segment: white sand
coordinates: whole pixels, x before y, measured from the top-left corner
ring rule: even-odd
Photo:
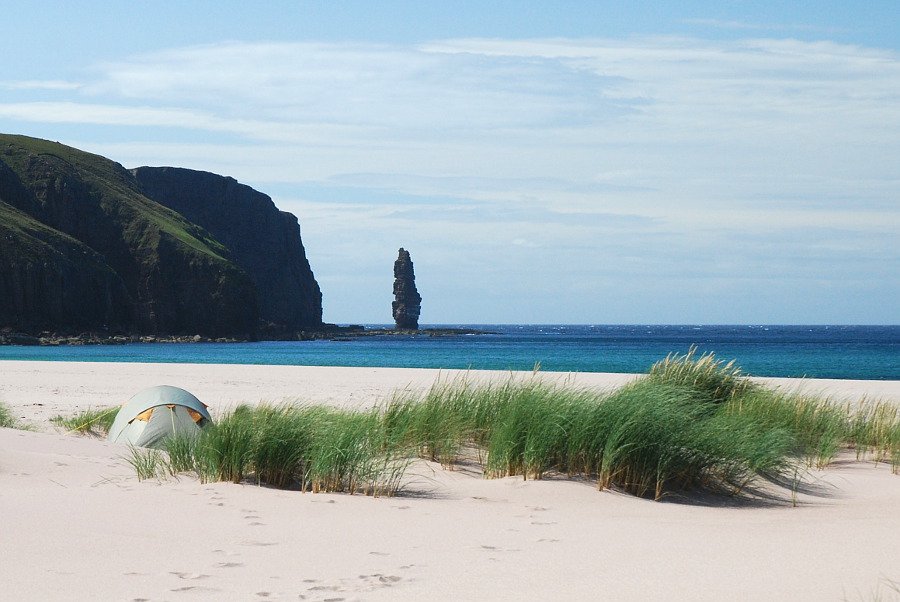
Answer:
[[[306,494],[224,483],[202,485],[193,480],[138,483],[123,457],[128,449],[95,440],[51,432],[26,432],[0,429],[0,598],[7,600],[588,600],[600,599],[655,600],[890,600],[898,597],[888,582],[900,583],[900,479],[883,464],[845,462],[809,476],[818,484],[811,492],[799,494],[799,504],[751,505],[655,503],[565,480],[525,481],[516,478],[485,480],[464,471],[448,472],[428,463],[418,463],[411,496],[383,499],[344,495]],[[154,364],[106,364],[0,361],[0,399],[14,408],[17,415],[47,431],[48,416],[121,403],[140,389],[157,384],[183,386],[219,411],[236,403],[291,399],[364,406],[386,399],[394,389],[428,387],[439,373],[427,370]],[[851,399],[864,395],[900,400],[900,382],[796,381],[778,379],[768,382]],[[580,374],[573,377],[549,374],[545,378],[570,379],[575,385],[608,388],[627,382],[631,375]],[[507,373],[478,373],[477,378],[507,378]]]

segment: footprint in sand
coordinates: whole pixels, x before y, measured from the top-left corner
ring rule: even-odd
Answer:
[[[169,591],[181,593],[185,592],[218,592],[222,591],[221,589],[201,586],[185,586],[178,588],[172,589]]]
[[[392,575],[386,575],[379,573],[368,575],[359,575],[358,578],[362,580],[371,581],[376,581],[382,584],[391,585],[402,580],[402,578],[398,576]]]
[[[482,545],[480,547],[485,550],[490,551],[513,552],[519,552],[522,550],[518,548],[502,548],[494,546]]]
[[[216,567],[221,568],[234,568],[243,567],[245,563],[235,562],[220,562],[215,565]]]
[[[191,573],[174,571],[170,571],[170,574],[175,575],[181,579],[188,580],[193,580],[209,578],[211,576],[205,574],[195,573]]]
[[[309,587],[307,591],[333,591],[335,592],[342,591],[342,588],[339,586],[331,586],[322,585],[318,586]]]

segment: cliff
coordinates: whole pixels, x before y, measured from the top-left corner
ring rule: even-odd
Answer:
[[[321,292],[312,272],[301,240],[299,224],[295,215],[277,210],[270,197],[230,178],[210,173],[170,167],[140,167],[132,171],[143,193],[151,199],[177,212],[206,230],[229,250],[229,258],[249,275],[258,291],[266,291],[258,298],[260,317],[267,324],[294,330],[320,327],[322,323]]]
[[[153,199],[159,188],[146,193],[135,174],[108,159],[45,140],[0,134],[0,328],[26,332],[48,330],[63,332],[90,330],[118,333],[162,335],[194,334],[252,338],[271,321],[279,320],[284,328],[321,326],[321,305],[318,290],[303,251],[296,219],[269,206],[261,212],[251,203],[228,204],[229,219],[257,224],[262,213],[282,224],[282,253],[263,258],[264,250],[255,254],[245,248],[254,244],[223,236],[235,249],[179,211]],[[287,304],[285,290],[295,290],[277,279],[286,270],[278,264],[293,256],[298,262],[296,270],[313,293]],[[265,196],[226,178],[203,174],[229,183],[246,197]],[[270,236],[275,229],[251,228],[240,231],[244,238]],[[279,298],[276,310],[269,310],[268,296]],[[216,220],[207,220],[212,229],[219,229]],[[250,276],[257,270],[263,277]]]
[[[28,332],[38,332],[54,328],[60,324],[69,324],[72,330],[90,330],[102,325],[115,331],[123,329],[128,322],[130,299],[122,281],[101,256],[85,245],[62,233],[47,227],[5,203],[0,202],[0,324]]]

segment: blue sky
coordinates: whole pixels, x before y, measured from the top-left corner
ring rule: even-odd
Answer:
[[[339,322],[389,322],[393,261],[401,245],[413,253],[426,323],[900,323],[900,4],[889,2],[556,2],[221,2],[1,2],[0,131],[52,139],[107,156],[127,166],[174,165],[228,174],[271,195],[278,206],[299,216],[307,252],[323,292],[325,320]]]

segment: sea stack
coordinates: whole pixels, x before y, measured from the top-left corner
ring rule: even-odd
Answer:
[[[421,297],[416,289],[413,265],[409,252],[400,247],[398,259],[394,262],[394,278],[393,291],[395,299],[392,304],[392,313],[397,329],[404,330],[417,330],[419,317],[421,309]]]

